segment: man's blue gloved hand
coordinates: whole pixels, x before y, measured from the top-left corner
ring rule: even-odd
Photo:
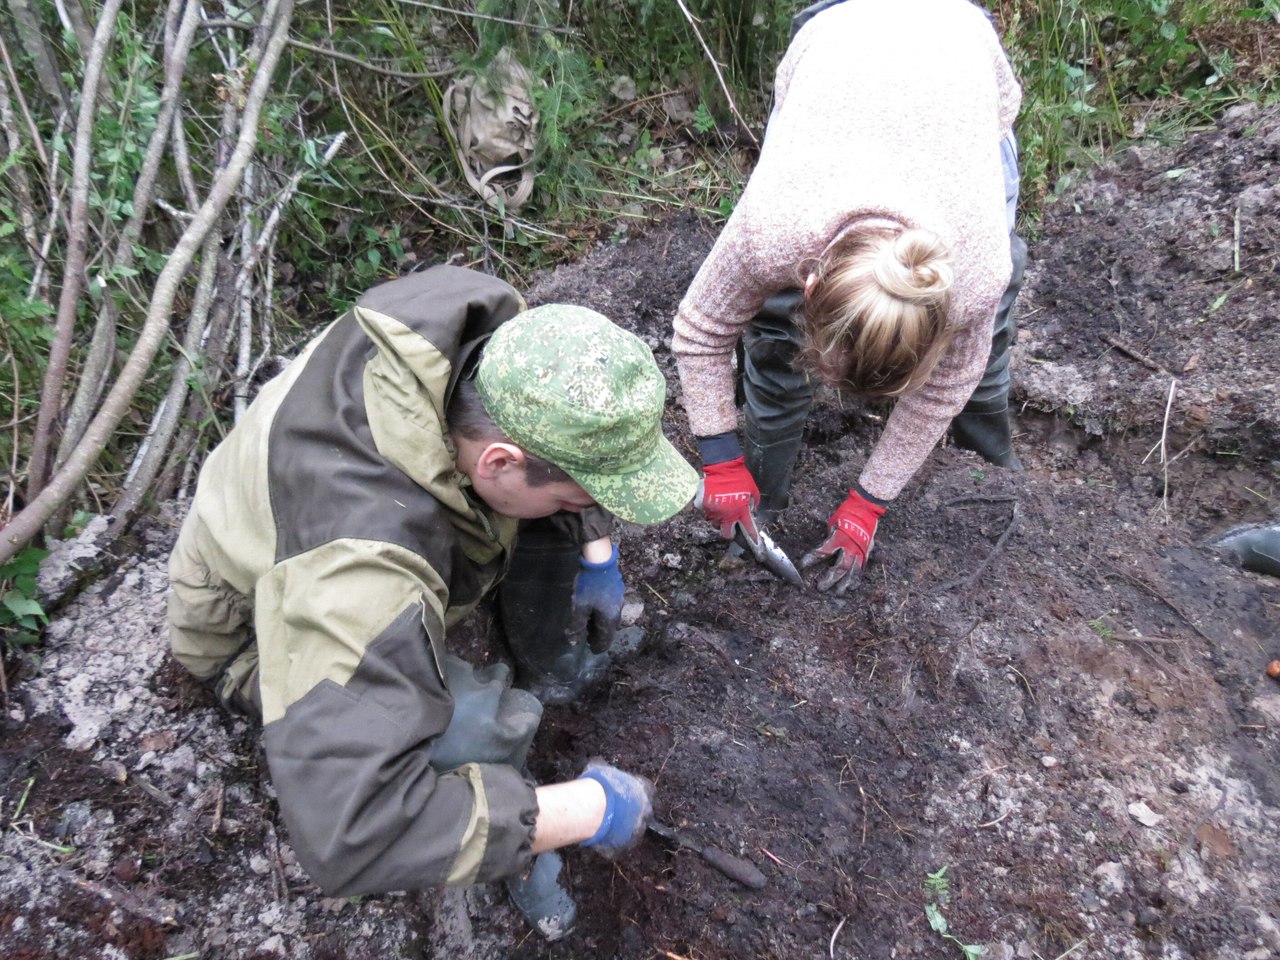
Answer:
[[[647,778],[627,773],[596,758],[589,762],[581,777],[596,780],[604,789],[607,803],[603,821],[596,834],[580,845],[591,847],[611,859],[635,843],[644,833],[646,826],[653,816],[652,801],[654,786]]]
[[[611,647],[619,625],[624,594],[624,585],[618,563],[618,551],[615,544],[609,559],[595,564],[583,557],[575,582],[572,597],[572,616],[569,628],[571,639],[585,635],[591,650],[599,654]]]

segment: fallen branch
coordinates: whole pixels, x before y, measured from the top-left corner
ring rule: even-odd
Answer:
[[[123,888],[84,879],[62,868],[54,868],[54,873],[68,883],[80,889],[100,897],[117,906],[126,912],[161,926],[177,926],[176,911],[172,908],[153,901],[148,901]]]
[[[1128,357],[1155,371],[1170,377],[1174,376],[1170,371],[1157,361],[1127,344],[1108,334],[1101,334],[1100,339],[1119,352]]]
[[[1219,641],[1209,635],[1193,620],[1189,614],[1176,603],[1164,595],[1151,584],[1139,577],[1130,574],[1112,565],[1108,564],[1113,575],[1123,579],[1147,593],[1167,606],[1176,613],[1203,639],[1216,647]]]
[[[954,498],[943,503],[943,508],[961,504],[974,503],[1016,503],[1020,499],[1014,495],[999,495],[971,494]]]
[[[1015,500],[1012,504],[1010,521],[1007,527],[985,559],[969,575],[946,582],[933,590],[933,595],[939,595],[960,586],[967,587],[971,586],[980,579],[997,555],[1001,552],[1010,538],[1016,530],[1020,521],[1020,504]]]

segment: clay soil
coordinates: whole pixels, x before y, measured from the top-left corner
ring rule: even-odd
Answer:
[[[578,931],[554,946],[532,937],[495,886],[341,900],[325,899],[295,864],[252,728],[222,715],[166,660],[163,567],[178,512],[154,520],[111,575],[91,586],[52,624],[39,668],[11,666],[0,750],[0,956],[7,958],[534,958],[948,958],[980,945],[987,959],[1074,957],[1251,960],[1280,956],[1280,686],[1263,671],[1280,653],[1280,581],[1243,571],[1205,542],[1234,524],[1274,520],[1280,491],[1280,347],[1277,343],[1280,113],[1243,109],[1176,148],[1134,148],[1060,198],[1034,243],[1014,369],[1023,473],[1002,472],[944,444],[886,515],[863,586],[842,600],[785,585],[754,566],[724,568],[722,544],[691,510],[660,528],[620,531],[633,646],[590,702],[548,710],[532,764],[539,780],[569,778],[594,754],[654,779],[660,816],[696,840],[752,861],[768,879],[760,891],[737,884],[694,853],[651,836],[617,862],[571,851],[565,874],[579,902]],[[668,433],[692,456],[669,347],[669,316],[714,238],[714,228],[684,215],[610,244],[530,285],[530,300],[587,303],[647,338],[672,384]],[[792,503],[775,534],[794,556],[813,545],[879,433],[886,411],[824,394],[810,417]],[[483,612],[456,641],[477,658],[495,656]]]

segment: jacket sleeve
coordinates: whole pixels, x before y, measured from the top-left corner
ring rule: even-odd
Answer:
[[[596,506],[576,513],[565,511],[554,514],[546,519],[559,531],[579,546],[612,534],[614,521],[613,515],[603,508]]]
[[[527,868],[537,807],[534,789],[513,766],[471,763],[443,773],[430,766],[431,743],[447,729],[454,707],[441,670],[447,590],[442,579],[423,558],[402,547],[379,541],[337,540],[281,562],[259,582],[258,611],[275,611],[272,623],[259,616],[258,627],[266,754],[281,811],[300,862],[328,895],[345,896],[446,884],[467,885],[515,874]]]

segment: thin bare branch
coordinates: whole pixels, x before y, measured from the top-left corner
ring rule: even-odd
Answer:
[[[234,288],[237,293],[241,292],[248,282],[249,276],[256,267],[268,246],[274,242],[274,235],[285,207],[290,203],[307,171],[297,169],[279,193],[267,217],[257,238],[244,254]],[[328,165],[342,147],[348,137],[347,131],[341,131],[333,138],[320,159],[318,166],[322,168]]]
[[[220,170],[203,205],[178,241],[157,280],[149,309],[133,349],[99,413],[62,469],[0,532],[0,564],[7,561],[40,530],[45,521],[71,495],[94,464],[127,411],[169,327],[171,311],[182,282],[199,247],[232,196],[256,146],[260,116],[274,71],[286,43],[294,0],[269,0],[262,22],[270,24],[270,32],[250,88],[246,96],[239,138],[227,164]]]
[[[252,286],[247,282],[252,273],[242,268],[236,287],[239,319],[236,358],[233,380],[233,422],[239,422],[247,410],[249,389],[248,374],[252,356],[253,310]],[[252,212],[254,206],[255,166],[250,163],[241,182],[243,209],[241,215],[241,242],[242,258],[247,259],[256,242]]]
[[[14,190],[22,235],[34,260],[39,248],[39,237],[36,229],[34,197],[25,165],[20,160],[23,144],[14,109],[8,80],[0,73],[0,127],[3,131],[7,152],[15,161],[10,167],[8,174]]]
[[[535,30],[574,36],[579,35],[580,31],[573,28],[552,26],[513,19],[466,10],[447,7],[420,0],[399,0],[403,5],[414,6],[462,17],[517,26]]]
[[[174,161],[180,185],[189,211],[195,211],[200,205],[199,192],[195,184],[187,141],[182,106],[178,105],[171,128]]]
[[[77,309],[83,285],[87,248],[87,218],[93,123],[96,110],[98,83],[114,31],[122,0],[105,0],[85,69],[81,102],[72,152],[73,160],[71,219],[68,228],[66,260],[53,340],[41,394],[41,402],[34,435],[28,479],[28,499],[33,501],[43,488],[52,446],[53,426],[62,410],[62,398]]]
[[[364,69],[390,77],[411,80],[451,76],[458,68],[452,67],[435,71],[405,71],[385,66],[357,55],[345,52],[329,47],[323,47],[291,37],[289,46],[327,57],[351,63]],[[205,26],[210,28],[253,29],[255,25],[243,21],[228,19],[205,20]]]
[[[743,130],[752,141],[758,149],[761,144],[749,125],[739,111],[723,75],[719,64],[703,37],[695,19],[683,0],[676,0],[677,4],[693,30],[709,61],[714,71],[731,110]]]
[[[12,88],[20,110],[31,134],[33,144],[43,166],[47,168],[50,163],[37,127],[25,99],[6,44],[2,33],[0,35],[0,57],[3,61],[8,79]]]
[[[216,230],[210,230],[203,243],[199,276],[186,328],[166,394],[132,463],[112,512],[113,518],[112,530],[117,532],[131,521],[144,497],[151,492],[153,483],[162,466],[180,421],[189,391],[189,378],[193,368],[192,358],[197,355],[206,332],[214,292],[219,256],[220,237]]]
[[[65,190],[64,186],[59,186],[50,193],[51,200],[44,237],[41,241],[32,276],[28,289],[28,299],[38,298],[47,304],[50,300],[49,264],[48,260],[58,225],[61,219]],[[56,182],[59,170],[55,154],[55,163],[50,172],[51,179]]]
[[[137,178],[132,199],[132,214],[120,232],[111,261],[105,267],[112,273],[128,273],[135,262],[135,250],[152,203],[154,188],[179,100],[189,52],[199,19],[198,4],[190,1],[182,11],[182,0],[171,0],[166,15],[166,36],[173,34],[173,41],[166,40],[167,52],[164,67],[165,77],[159,100],[156,125],[151,134]],[[118,311],[113,297],[105,291],[96,318],[94,333],[57,451],[54,466],[60,466],[82,435],[100,398],[108,376],[116,345]],[[180,14],[182,22],[174,28]]]

